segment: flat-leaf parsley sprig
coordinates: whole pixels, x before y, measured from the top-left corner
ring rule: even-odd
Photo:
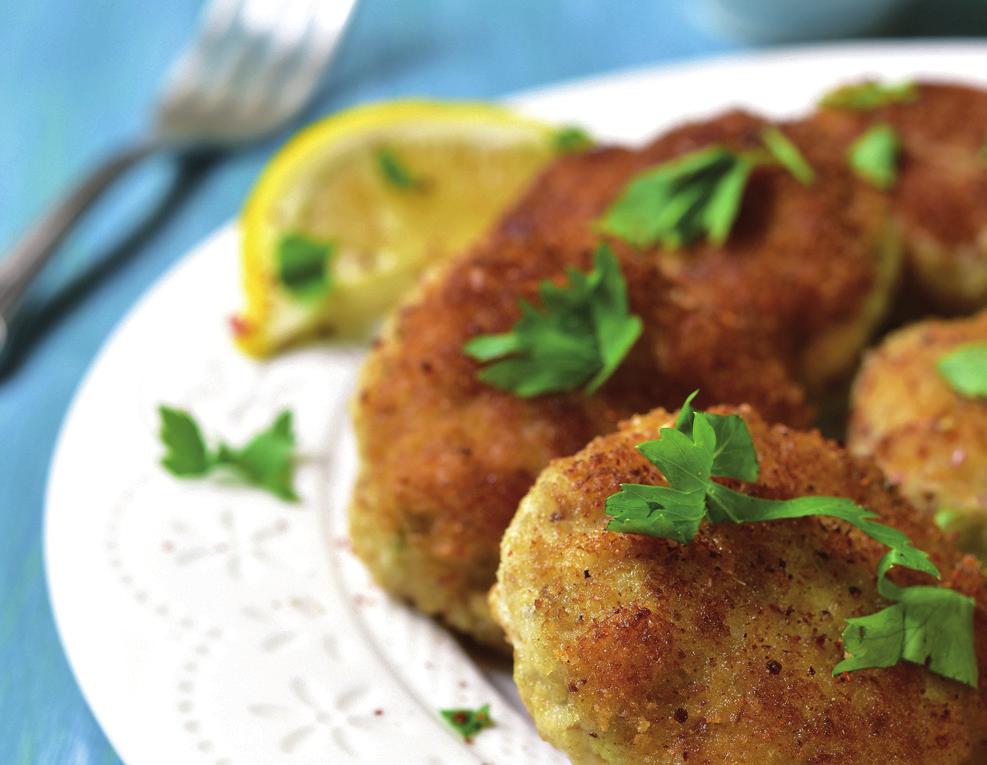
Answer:
[[[160,405],[160,438],[167,451],[160,463],[177,478],[202,477],[216,470],[226,470],[247,484],[263,489],[286,501],[297,502],[298,497],[294,489],[295,443],[291,412],[286,410],[280,413],[270,427],[254,436],[244,447],[238,449],[221,442],[214,450],[208,447],[196,421],[188,412]]]
[[[440,710],[440,714],[448,723],[454,729],[468,742],[476,735],[486,728],[493,727],[494,723],[489,713],[489,705],[484,705],[476,710],[465,708]]]
[[[894,186],[898,177],[898,167],[901,145],[897,132],[892,125],[880,123],[874,125],[855,140],[848,150],[847,158],[852,171],[859,177],[882,190],[888,190]]]
[[[776,161],[790,172],[795,179],[805,186],[811,186],[815,180],[815,171],[795,144],[778,128],[774,126],[768,126],[761,131],[761,139],[768,151]]]
[[[867,111],[893,104],[911,103],[919,99],[919,89],[914,83],[908,81],[894,84],[888,84],[877,82],[865,82],[842,86],[826,94],[820,101],[820,106],[832,108],[859,111]]]
[[[394,151],[386,146],[376,150],[375,158],[381,177],[392,187],[406,191],[423,191],[427,185],[424,179],[412,173]]]
[[[750,496],[713,481],[714,476],[755,482],[759,474],[758,458],[748,429],[742,417],[699,412],[691,407],[695,392],[684,403],[674,427],[661,429],[660,438],[637,445],[638,450],[662,471],[668,486],[621,484],[621,491],[607,498],[608,530],[669,538],[688,545],[703,523],[753,523],[814,516],[833,517],[847,522],[889,549],[878,564],[878,592],[894,604],[875,614],[849,620],[843,635],[847,658],[835,666],[833,673],[891,666],[903,660],[926,666],[933,672],[976,687],[978,678],[973,641],[973,599],[943,587],[899,587],[886,577],[892,567],[899,566],[940,578],[940,573],[926,553],[914,547],[906,535],[897,529],[875,522],[876,514],[844,497],[812,496],[778,500]]]
[[[588,150],[594,146],[595,142],[591,134],[581,127],[572,125],[560,127],[553,135],[553,144],[556,151],[562,154],[576,153]]]
[[[748,177],[757,163],[751,155],[716,145],[692,152],[643,171],[632,178],[617,199],[597,222],[598,231],[616,236],[633,245],[643,247],[659,243],[671,249],[687,245],[706,237],[716,244],[725,243],[739,210]]]
[[[753,170],[760,165],[780,164],[805,186],[814,182],[814,171],[794,143],[777,128],[768,126],[760,134],[765,148],[739,151],[720,145],[713,145],[680,156],[645,170],[634,176],[595,225],[599,231],[619,238],[637,247],[646,247],[658,244],[670,248],[687,246],[704,238],[717,245],[725,243],[739,213],[746,185]]]
[[[333,283],[330,269],[336,253],[336,245],[295,232],[282,236],[277,245],[276,256],[277,275],[281,286],[295,297],[304,300],[315,300],[323,297],[331,291]]]
[[[617,259],[607,245],[600,245],[595,254],[595,265],[588,275],[570,268],[568,285],[560,287],[547,280],[541,283],[539,291],[544,308],[540,310],[524,300],[520,301],[521,317],[509,333],[477,336],[464,345],[464,353],[481,362],[492,362],[478,372],[479,379],[495,387],[510,391],[521,397],[531,397],[551,392],[570,391],[583,387],[587,394],[593,393],[612,375],[642,332],[642,320],[629,312],[626,285]]]
[[[987,398],[987,343],[972,343],[958,346],[941,357],[937,363],[937,370],[955,391],[968,398]]]

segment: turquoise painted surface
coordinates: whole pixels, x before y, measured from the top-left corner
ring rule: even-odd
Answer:
[[[79,379],[106,336],[142,292],[188,249],[235,213],[258,170],[284,138],[283,134],[220,161],[195,176],[180,175],[164,160],[135,172],[67,244],[30,297],[27,334],[33,341],[32,350],[0,386],[0,763],[76,765],[119,762],[76,688],[53,627],[45,587],[41,549],[43,495],[47,469],[58,428]],[[363,100],[409,95],[484,98],[546,83],[625,67],[700,56],[746,47],[712,33],[695,19],[697,0],[489,0],[365,0],[327,83],[305,120]],[[193,0],[158,3],[117,0],[0,0],[0,207],[0,243],[6,246],[63,186],[116,145],[139,132],[156,83],[193,28],[200,4]],[[987,29],[987,6],[974,2],[930,2],[919,2],[884,30],[884,34],[972,34]]]

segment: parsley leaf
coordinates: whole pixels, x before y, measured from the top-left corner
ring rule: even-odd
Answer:
[[[217,464],[235,469],[248,483],[264,489],[287,501],[299,501],[293,487],[294,453],[293,419],[290,411],[283,411],[269,428],[253,437],[241,450],[234,449],[225,444],[220,444],[217,454]]]
[[[775,160],[789,171],[795,179],[807,187],[815,181],[815,172],[796,145],[777,127],[770,126],[761,131],[762,141]]]
[[[580,152],[592,147],[595,142],[591,135],[587,131],[580,127],[576,126],[563,126],[556,131],[553,137],[553,143],[556,151],[563,154]]]
[[[270,427],[255,436],[240,450],[221,442],[214,452],[209,450],[193,417],[187,412],[160,405],[159,410],[161,420],[160,437],[167,451],[160,463],[176,477],[201,477],[217,469],[227,469],[246,483],[263,489],[287,501],[299,501],[293,486],[295,445],[291,411],[281,412]]]
[[[441,716],[467,741],[486,728],[492,727],[494,723],[489,712],[489,705],[484,705],[476,710],[464,708],[460,709],[444,709],[440,711]]]
[[[646,534],[671,538],[686,544],[695,536],[706,513],[706,493],[709,485],[714,456],[706,443],[698,442],[676,429],[663,429],[661,439],[644,443],[637,447],[642,454],[660,468],[669,481],[669,486],[655,486],[624,484],[621,492],[608,498],[606,502],[606,512],[614,517],[607,526],[608,530]],[[700,435],[708,438],[709,434],[700,421],[697,429]]]
[[[298,233],[291,233],[281,237],[277,245],[276,258],[279,281],[286,289],[297,297],[305,299],[314,299],[325,295],[331,290],[332,283],[329,265],[335,253],[335,247],[332,243],[319,241]]]
[[[691,405],[698,391],[687,397],[673,428],[661,428],[659,439],[642,443],[636,448],[661,470],[669,486],[664,488],[703,494],[704,512],[712,523],[727,522],[742,523],[771,521],[812,516],[830,516],[849,522],[872,538],[891,549],[881,562],[880,580],[892,565],[905,566],[938,577],[939,573],[926,554],[912,546],[908,537],[897,529],[873,522],[877,515],[847,499],[839,497],[810,496],[784,500],[765,499],[734,490],[713,481],[712,477],[726,477],[752,482],[758,479],[759,465],[755,448],[746,423],[739,415],[719,415],[696,411]]]
[[[918,99],[919,95],[918,87],[914,83],[906,82],[895,84],[884,84],[877,82],[866,82],[843,86],[832,91],[824,96],[820,103],[822,106],[835,108],[866,111],[887,105],[898,103],[911,103]]]
[[[834,674],[865,668],[891,666],[901,660],[922,664],[938,674],[976,687],[978,678],[972,631],[973,600],[949,589],[934,587],[899,587],[886,577],[892,566],[902,566],[937,578],[941,575],[926,553],[914,547],[905,533],[875,521],[875,513],[843,497],[807,496],[778,501],[752,496],[712,481],[713,477],[728,477],[755,482],[760,470],[754,445],[745,422],[737,415],[724,416],[697,412],[692,406],[695,392],[683,404],[673,428],[661,428],[660,438],[637,445],[638,451],[662,471],[668,486],[621,484],[621,491],[607,498],[605,512],[611,516],[607,530],[669,538],[688,545],[705,519],[712,523],[748,523],[823,516],[844,520],[889,549],[877,565],[878,593],[895,604],[875,614],[848,620],[843,636],[848,657],[834,668]]]
[[[211,464],[201,432],[194,418],[187,412],[162,405],[158,407],[161,423],[159,436],[166,449],[166,453],[161,461],[163,466],[176,476],[201,476],[209,471]]]
[[[947,508],[940,508],[934,514],[933,519],[936,525],[942,530],[948,532],[952,530],[955,522],[960,515],[957,511]]]
[[[751,437],[745,422],[737,415],[726,416],[707,413],[703,413],[703,419],[712,427],[715,437],[715,444],[711,469],[712,475],[734,478],[751,482],[757,479],[759,472],[759,465]],[[691,393],[681,408],[674,428],[691,438],[693,434],[693,426],[695,411],[690,404],[698,394],[698,390]]]
[[[847,152],[850,166],[858,176],[880,189],[886,190],[892,187],[897,179],[897,171],[900,143],[897,133],[893,127],[882,122],[871,127],[852,144]]]
[[[938,674],[976,688],[979,683],[973,635],[974,600],[950,589],[938,587],[915,586],[900,589],[896,603],[878,612],[862,617],[848,619],[842,637],[848,657],[834,667],[833,674],[868,668],[890,667],[903,660],[923,666]]]
[[[385,147],[377,150],[375,156],[378,168],[385,181],[395,188],[406,190],[422,190],[426,184],[423,179],[414,175],[391,149]]]
[[[612,375],[641,333],[642,323],[639,317],[629,313],[625,283],[617,260],[608,246],[602,244],[596,251],[594,269],[586,275],[570,268],[568,286],[559,287],[547,280],[541,284],[539,292],[545,309],[539,310],[526,301],[520,301],[521,317],[510,332],[496,335],[484,335],[473,338],[464,345],[464,353],[481,362],[493,362],[478,372],[479,379],[495,387],[510,391],[522,397],[531,397],[551,392],[574,390],[582,386],[588,395],[593,393]]]
[[[963,345],[942,356],[937,363],[937,368],[939,372],[949,383],[953,389],[962,395],[972,398],[979,397],[987,397],[987,343]]]
[[[607,530],[625,533],[636,533],[667,538],[686,544],[693,539],[706,515],[704,475],[700,474],[697,478],[703,489],[690,491],[684,488],[633,484],[621,484],[621,492],[607,497],[606,512],[612,517],[607,526]]]
[[[630,181],[617,199],[596,223],[600,231],[618,237],[635,246],[646,247],[658,242],[667,247],[685,246],[705,237],[717,244],[725,243],[739,210],[748,178],[757,161],[755,157],[719,146],[712,146],[682,156],[641,172]]]

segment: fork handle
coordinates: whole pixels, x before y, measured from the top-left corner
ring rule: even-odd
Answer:
[[[82,215],[118,177],[138,162],[161,148],[161,143],[148,141],[125,149],[111,156],[74,187],[56,203],[21,238],[0,262],[0,353],[5,348],[9,326],[24,294],[32,281]]]

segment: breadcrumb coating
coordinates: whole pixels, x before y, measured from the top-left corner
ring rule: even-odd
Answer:
[[[415,297],[395,313],[364,367],[353,409],[361,467],[351,507],[351,532],[355,549],[383,587],[485,643],[503,644],[500,630],[490,618],[485,597],[497,570],[499,539],[524,494],[551,459],[576,452],[596,435],[612,431],[623,418],[658,405],[675,405],[698,386],[704,402],[755,403],[768,417],[793,424],[807,423],[817,393],[851,370],[885,306],[897,273],[898,253],[884,195],[852,179],[841,157],[825,154],[829,143],[799,145],[816,170],[819,181],[806,188],[778,165],[763,165],[753,171],[735,227],[724,247],[702,242],[680,251],[636,249],[612,239],[627,284],[632,311],[643,318],[644,333],[616,373],[593,397],[579,392],[523,399],[477,381],[478,365],[461,351],[465,342],[478,335],[508,331],[519,317],[518,298],[538,303],[537,286],[546,278],[561,283],[569,266],[588,272],[599,236],[593,224],[637,171],[716,142],[743,150],[760,149],[763,119],[734,111],[709,121],[685,125],[638,150],[610,147],[562,158],[549,168],[484,241],[425,280]]]
[[[987,310],[968,319],[927,321],[906,327],[887,337],[878,347],[869,352],[853,386],[847,445],[854,454],[871,456],[910,501],[930,515],[945,510],[950,516],[949,527],[957,530],[960,546],[987,561],[987,400],[964,397],[955,391],[937,370],[937,363],[945,354],[966,343],[987,343]]]
[[[576,455],[553,461],[523,501],[503,539],[498,582],[491,595],[493,608],[515,649],[515,681],[541,735],[580,765],[718,765],[810,763],[944,765],[987,762],[987,589],[975,560],[962,556],[933,524],[888,487],[875,465],[855,458],[818,434],[767,423],[748,407],[711,409],[740,415],[748,422],[762,467],[757,485],[729,484],[760,496],[780,499],[813,494],[846,496],[876,512],[882,522],[903,531],[938,564],[946,584],[976,598],[975,627],[980,674],[979,691],[910,664],[832,676],[830,671],[843,657],[841,634],[848,618],[872,613],[887,605],[876,592],[876,565],[886,548],[839,520],[812,518],[745,525],[703,525],[693,543],[606,531],[605,499],[624,483],[663,484],[663,475],[634,448],[674,421],[663,409],[632,419],[617,433],[597,438]],[[901,583],[929,583],[926,576],[897,571]]]
[[[816,141],[833,141],[837,147],[832,153],[843,151],[870,126],[883,122],[895,127],[902,144],[898,181],[889,192],[895,217],[903,237],[909,282],[908,297],[914,301],[917,297],[938,310],[956,314],[987,306],[987,90],[954,84],[923,82],[916,84],[917,97],[908,103],[898,103],[867,111],[823,108],[802,123],[806,134],[816,132]]]

